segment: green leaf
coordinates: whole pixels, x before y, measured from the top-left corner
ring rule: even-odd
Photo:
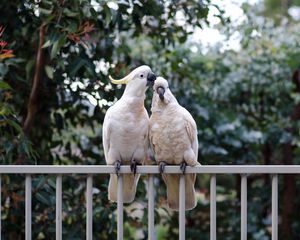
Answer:
[[[36,198],[39,199],[37,200],[45,204],[50,206],[51,205],[50,200],[47,199],[49,198],[47,198],[40,193],[38,191],[36,194]]]
[[[45,183],[46,181],[44,176],[39,176],[36,180],[37,182],[35,183],[37,183],[35,187],[37,189],[43,188],[42,187]]]
[[[53,77],[54,69],[51,67],[47,65],[46,64],[45,69],[46,73],[49,78],[52,79],[53,79]]]
[[[26,72],[26,79],[29,80],[30,79],[30,75],[34,66],[35,61],[33,60],[29,60],[31,61],[28,61],[25,68]]]
[[[53,44],[49,39],[48,42],[47,40],[45,44],[44,42],[44,46],[43,44],[42,48],[46,48],[52,45]]]
[[[75,76],[78,71],[81,67],[85,65],[85,60],[81,59],[82,58],[78,58],[71,64],[70,68],[71,66],[70,76]]]
[[[56,185],[53,179],[48,179],[48,183],[54,190],[56,187]]]
[[[58,49],[58,45],[59,41],[58,40],[54,42],[51,52],[50,57],[52,59],[57,55]]]
[[[78,12],[73,12],[71,11],[67,8],[66,7],[63,11],[64,14],[69,17],[74,17],[78,15]]]
[[[0,78],[3,78],[8,71],[8,66],[7,65],[0,62]]]
[[[111,9],[106,5],[104,6],[105,18],[105,23],[107,27],[111,21],[112,14],[111,13]]]
[[[48,10],[49,9],[39,8],[40,13],[47,15],[50,15],[52,13],[52,9]]]
[[[73,33],[77,31],[78,27],[77,22],[72,22],[74,21],[70,22],[66,28],[65,28],[68,32],[72,32]]]
[[[58,40],[54,42],[51,52],[50,56],[52,60],[55,56],[56,56],[60,49],[65,43],[65,37],[63,36],[61,36]]]
[[[44,0],[43,1],[43,3],[47,5],[52,6],[53,4],[53,2],[52,1]]]
[[[9,84],[3,81],[0,81],[0,89],[6,90],[10,90],[11,88]]]
[[[4,103],[0,103],[0,116],[4,116],[13,115],[14,113],[13,109],[7,104],[6,103],[2,104]],[[6,120],[5,120],[6,122],[8,121]]]
[[[14,121],[9,119],[6,119],[7,123],[11,126],[15,128],[18,132],[22,132],[22,129],[20,125]]]

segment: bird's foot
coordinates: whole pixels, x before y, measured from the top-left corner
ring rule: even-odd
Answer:
[[[115,170],[118,177],[119,173],[119,172],[121,168],[121,161],[117,160],[114,164]]]
[[[162,161],[160,162],[159,163],[159,171],[161,174],[164,173],[165,167],[167,164],[166,162]]]
[[[137,165],[142,165],[139,163],[134,159],[131,160],[130,168],[131,170],[134,174],[135,176],[137,169]]]
[[[187,162],[182,162],[180,165],[180,170],[181,170],[184,175],[185,173],[187,164],[185,163]]]

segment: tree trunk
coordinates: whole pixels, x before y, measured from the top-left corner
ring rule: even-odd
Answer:
[[[36,60],[35,71],[30,94],[29,99],[27,105],[27,111],[26,116],[23,122],[23,131],[26,136],[29,137],[33,124],[38,107],[38,102],[39,92],[41,84],[41,75],[44,64],[44,51],[42,47],[44,44],[45,25],[46,24],[42,23],[39,29],[39,42],[37,51]],[[18,158],[14,164],[24,164],[25,159],[25,155],[23,154],[19,154]]]
[[[282,231],[284,239],[293,239],[291,225],[292,215],[294,212],[294,204],[296,187],[295,184],[295,175],[284,175],[284,180],[283,187],[284,191],[283,198],[283,202],[282,207],[283,205],[282,222]],[[293,148],[291,140],[283,145],[282,154],[283,157],[282,162],[286,165],[293,165]],[[296,70],[292,77],[292,81],[295,86],[295,92],[300,93],[300,75],[299,70]],[[292,123],[300,119],[300,104],[294,105],[294,107],[290,117]],[[291,126],[287,131],[292,135],[297,134],[298,130]]]
[[[27,113],[26,118],[23,125],[23,130],[26,135],[29,135],[30,131],[32,127],[37,110],[39,91],[41,83],[41,73],[43,68],[44,58],[44,52],[42,47],[44,43],[44,36],[45,26],[43,22],[39,30],[39,42],[36,59],[36,64],[34,77],[33,81],[30,95],[29,100],[27,106]]]

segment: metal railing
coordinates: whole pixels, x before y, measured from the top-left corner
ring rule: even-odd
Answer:
[[[86,185],[86,239],[91,240],[93,231],[92,226],[92,216],[93,211],[92,207],[93,197],[92,199],[93,175],[100,174],[112,174],[116,172],[114,166],[96,165],[57,166],[51,165],[0,165],[0,204],[1,202],[1,174],[25,174],[25,236],[26,240],[32,239],[31,231],[32,227],[31,221],[32,217],[31,200],[32,192],[31,188],[32,184],[31,176],[35,174],[52,174],[56,175],[56,240],[62,240],[62,176],[65,174],[87,174]],[[241,240],[247,240],[247,178],[248,174],[272,174],[272,240],[278,240],[278,174],[300,174],[300,165],[228,165],[226,166],[199,166],[186,168],[186,173],[207,174],[211,174],[210,183],[210,240],[216,240],[217,235],[216,230],[216,174],[241,174]],[[144,174],[148,174],[148,235],[150,240],[155,240],[154,221],[154,174],[159,174],[158,166],[137,166],[137,173]],[[118,184],[117,221],[117,232],[118,240],[123,239],[123,179],[122,174],[126,174],[131,173],[130,166],[122,166],[118,178]],[[181,175],[179,183],[180,198],[179,201],[179,240],[185,240],[185,176]],[[165,173],[174,174],[174,173],[181,174],[180,166],[165,166]],[[0,212],[0,231],[1,229],[1,210]],[[0,232],[0,240],[1,238],[1,230]]]

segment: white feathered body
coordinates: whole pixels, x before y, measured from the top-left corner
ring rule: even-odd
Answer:
[[[194,166],[199,165],[197,160],[198,156],[198,150],[197,129],[196,124],[192,116],[186,109],[179,105],[177,101],[168,88],[165,94],[165,100],[167,103],[160,101],[158,95],[154,94],[152,102],[152,114],[150,118],[150,125],[149,136],[151,145],[155,154],[155,158],[158,164],[163,161],[169,165],[180,165],[183,161],[189,166]],[[179,206],[179,181],[180,175],[176,174],[162,174],[162,175],[167,187],[167,199],[169,207],[174,210],[178,210]],[[196,205],[195,191],[194,186],[196,178],[196,174],[186,174],[185,180],[186,198],[186,210],[193,209]]]
[[[135,159],[138,163],[143,164],[147,156],[148,142],[148,137],[149,117],[144,105],[144,96],[135,97],[123,95],[121,99],[116,102],[113,106],[109,108],[105,116],[103,127],[103,144],[106,161],[108,165],[112,165],[117,161],[121,161],[121,165],[130,165],[132,159]],[[123,198],[124,202],[132,202],[135,196],[137,183],[139,178],[139,174],[123,174]],[[109,200],[117,203],[117,178],[116,174],[111,174],[109,183],[108,196]]]

